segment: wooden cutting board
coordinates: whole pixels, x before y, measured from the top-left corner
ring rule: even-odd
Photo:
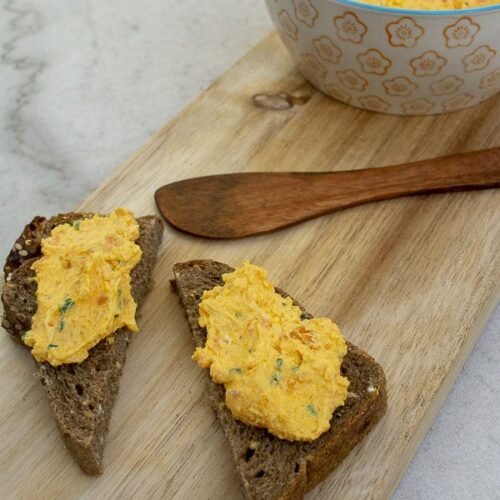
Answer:
[[[309,494],[309,498],[386,498],[395,488],[461,368],[499,297],[500,191],[487,191],[403,199],[358,207],[275,233],[236,241],[212,241],[193,238],[168,227],[155,273],[156,285],[145,304],[140,322],[141,330],[130,347],[105,452],[105,474],[96,478],[83,475],[63,447],[39,382],[32,376],[33,366],[29,353],[0,336],[0,498],[120,498],[233,499],[241,498],[233,461],[221,430],[204,396],[204,375],[191,359],[193,344],[183,311],[168,285],[173,262],[196,258],[212,258],[238,266],[246,257],[268,269],[273,282],[287,290],[316,315],[330,316],[341,326],[344,335],[379,359],[388,377],[389,409],[382,421],[331,477]],[[191,176],[238,171],[309,171],[380,166],[500,145],[500,98],[491,99],[479,107],[438,117],[404,118],[363,112],[327,98],[312,89],[297,73],[275,34],[259,44],[153,138],[77,208],[105,212],[117,206],[128,206],[140,215],[154,212],[153,191],[163,184]],[[269,99],[256,94],[284,95]]]

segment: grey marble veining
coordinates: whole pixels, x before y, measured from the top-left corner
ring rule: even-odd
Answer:
[[[67,210],[87,195],[118,165],[129,157],[153,133],[261,38],[271,27],[262,1],[248,0],[175,1],[89,0],[73,1],[39,0],[3,0],[0,4],[0,210],[0,256],[4,256],[23,225],[36,213],[49,214]],[[395,494],[394,499],[500,499],[500,399],[498,385],[500,378],[500,311],[498,307]]]

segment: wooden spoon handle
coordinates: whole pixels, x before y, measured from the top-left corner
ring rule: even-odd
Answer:
[[[393,198],[410,195],[425,194],[441,192],[500,187],[500,147],[491,149],[427,160],[406,164],[380,168],[331,173],[325,174],[324,180],[332,183],[338,203],[338,188],[339,184],[343,185],[346,204],[341,203],[342,208],[368,202]],[[341,208],[338,204],[335,208]],[[325,196],[330,196],[325,192]]]

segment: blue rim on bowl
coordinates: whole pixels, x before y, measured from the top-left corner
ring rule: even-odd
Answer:
[[[500,11],[500,3],[486,6],[477,7],[462,9],[434,10],[422,10],[380,6],[371,4],[367,4],[360,1],[350,0],[331,0],[335,3],[353,7],[387,14],[394,13],[408,15],[414,15],[434,17],[435,16],[457,16],[461,17],[467,15],[481,14],[496,11]]]

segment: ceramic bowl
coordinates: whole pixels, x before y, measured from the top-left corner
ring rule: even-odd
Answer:
[[[265,0],[274,24],[301,73],[316,87],[325,94],[350,105],[372,111],[402,115],[429,115],[459,110],[474,105],[500,92],[500,5],[460,10],[428,11],[380,7],[347,0]]]

